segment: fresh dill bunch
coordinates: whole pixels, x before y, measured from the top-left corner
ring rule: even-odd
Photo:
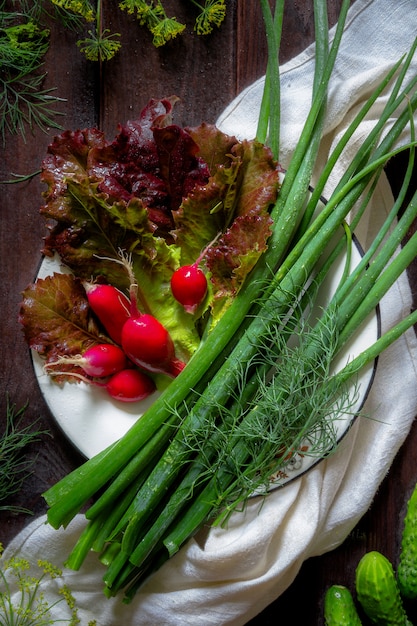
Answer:
[[[57,622],[51,615],[51,611],[55,606],[64,601],[68,608],[68,619],[59,619],[59,623],[66,623],[70,626],[80,625],[75,599],[69,587],[64,584],[59,586],[56,593],[56,598],[50,602],[46,600],[42,587],[42,583],[49,583],[62,577],[62,570],[46,560],[38,559],[35,574],[30,571],[35,569],[27,559],[15,555],[5,560],[3,554],[3,548],[0,543],[0,602],[1,624],[5,626],[46,626]],[[87,626],[96,626],[95,620],[89,622]]]
[[[54,106],[60,99],[52,95],[53,89],[42,90],[42,85],[45,75],[38,72],[42,64],[46,53],[49,47],[49,30],[41,27],[30,18],[26,18],[17,12],[0,11],[0,132],[4,145],[7,133],[14,134],[20,134],[25,138],[25,130],[27,126],[33,131],[36,126],[45,132],[49,127],[60,128],[55,118],[58,114],[55,110]]]
[[[220,27],[224,20],[226,15],[226,9],[225,0],[206,0],[204,6],[194,0],[190,1],[201,10],[196,19],[194,29],[198,35],[209,35],[213,30],[214,26]]]
[[[229,404],[223,405],[211,398],[208,388],[205,404],[199,410],[200,420],[196,425],[183,430],[184,459],[191,454],[198,467],[197,477],[192,489],[208,479],[218,485],[212,505],[218,516],[218,523],[223,523],[234,510],[244,506],[249,497],[255,493],[266,494],[276,477],[285,476],[288,467],[300,456],[322,459],[336,449],[338,434],[338,424],[350,418],[358,395],[355,380],[346,385],[332,370],[338,347],[338,335],[336,325],[336,312],[329,309],[326,315],[314,321],[295,301],[289,320],[276,316],[274,303],[265,313],[266,318],[275,324],[265,324],[266,332],[255,356],[242,364],[230,386]]]
[[[0,438],[0,510],[12,512],[20,512],[31,513],[25,508],[8,505],[7,501],[10,497],[18,492],[24,482],[32,472],[35,459],[28,459],[24,454],[28,445],[37,442],[45,434],[49,434],[48,431],[36,429],[36,422],[28,426],[22,426],[22,420],[28,405],[25,405],[18,410],[15,405],[11,405],[7,397],[6,414],[6,422],[5,429]]]
[[[262,369],[257,377],[258,391],[231,435],[227,455],[227,464],[236,474],[236,480],[230,491],[226,511],[231,512],[237,505],[245,502],[251,493],[267,492],[274,476],[285,473],[286,468],[298,454],[321,459],[332,453],[337,447],[337,424],[351,417],[358,395],[355,377],[347,383],[331,371],[338,348],[338,334],[336,326],[336,313],[329,310],[311,326],[308,318],[301,318],[296,329],[291,328],[291,338],[278,326],[272,329],[257,358],[269,360],[269,371]],[[246,461],[241,463],[242,453]]]

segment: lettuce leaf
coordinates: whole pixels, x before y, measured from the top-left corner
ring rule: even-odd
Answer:
[[[91,346],[101,341],[103,336],[91,312],[82,282],[71,274],[54,273],[54,274],[29,285],[23,293],[23,300],[19,314],[19,321],[23,324],[24,335],[30,348],[39,353],[49,365],[63,356],[72,357],[81,354]],[[77,365],[66,366],[65,371],[83,373]],[[56,378],[57,381],[67,380],[67,376],[63,375]],[[75,381],[70,376],[68,380]]]

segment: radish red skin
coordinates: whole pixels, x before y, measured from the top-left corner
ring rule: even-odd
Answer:
[[[177,269],[173,274],[171,278],[171,290],[174,297],[179,303],[183,305],[185,310],[192,314],[204,298],[207,292],[207,280],[205,274],[199,267],[195,265],[185,265]]]
[[[85,288],[89,305],[104,327],[112,340],[121,346],[121,333],[124,324],[129,317],[131,304],[129,298],[119,290],[110,284],[95,284],[85,283]]]
[[[122,346],[125,353],[132,362],[141,367],[149,371],[158,372],[162,372],[166,371],[171,362],[175,357],[175,351],[173,342],[168,332],[165,328],[156,318],[149,314],[141,314],[136,317],[129,318],[125,323],[122,330]]]
[[[156,387],[152,378],[145,373],[134,369],[125,369],[112,376],[106,385],[106,390],[112,398],[124,402],[138,402],[145,399],[155,391]]]
[[[69,356],[65,355],[59,358],[55,361],[48,362],[45,366],[47,370],[52,370],[52,374],[56,374],[57,366],[61,366],[62,370],[59,374],[65,374],[65,369],[67,368],[67,373],[72,376],[72,372],[67,367],[74,365],[80,367],[86,375],[95,378],[106,378],[123,369],[129,366],[128,360],[121,347],[114,344],[105,343],[91,345],[82,355]]]
[[[94,377],[106,377],[126,368],[128,363],[126,356],[122,349],[115,345],[109,344],[97,344],[86,350],[79,362],[79,364],[87,375]]]

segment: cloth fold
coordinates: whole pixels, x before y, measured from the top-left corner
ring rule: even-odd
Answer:
[[[148,580],[130,605],[123,605],[120,598],[108,600],[103,597],[101,579],[103,573],[95,555],[89,556],[80,572],[64,571],[64,580],[74,592],[83,626],[94,618],[99,626],[198,626],[243,625],[279,596],[292,583],[305,559],[333,549],[343,541],[369,507],[376,492],[406,436],[417,413],[417,341],[414,331],[410,330],[380,356],[372,388],[364,406],[365,417],[358,418],[334,454],[294,481],[271,493],[261,506],[258,498],[251,499],[243,513],[233,513],[227,529],[215,528],[200,533]],[[417,10],[416,0],[367,0],[356,0],[350,10],[329,93],[329,103],[322,149],[315,176],[327,159],[329,152],[360,106],[383,76],[410,47],[414,39]],[[282,113],[281,162],[285,167],[293,151],[309,108],[314,64],[314,48],[310,47],[281,68]],[[77,516],[64,532],[51,529],[42,517],[33,521],[6,547],[5,558],[17,552],[32,561],[46,557],[56,565],[62,565],[84,524],[83,516]],[[218,127],[242,139],[255,136],[263,83],[261,78],[238,96],[218,119]],[[357,235],[364,249],[392,206],[393,200],[387,180],[383,175],[375,192],[368,214]],[[387,329],[408,314],[411,306],[411,295],[406,277],[401,277],[381,302],[381,330]],[[348,164],[357,144],[378,117],[388,94],[383,94],[359,129],[336,168],[326,189],[329,193]],[[53,609],[55,619],[67,617],[63,602]],[[409,75],[417,73],[417,60],[413,60]],[[45,588],[46,597],[52,597],[55,588]]]

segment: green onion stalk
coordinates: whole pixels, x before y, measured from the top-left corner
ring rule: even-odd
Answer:
[[[312,192],[309,186],[317,158],[326,115],[327,90],[342,36],[350,1],[343,1],[333,41],[329,43],[326,1],[314,0],[316,39],[316,62],[310,110],[272,211],[273,229],[267,249],[229,308],[184,369],[129,431],[119,440],[75,470],[43,494],[48,505],[48,522],[55,528],[66,525],[83,509],[87,523],[67,560],[67,567],[77,570],[92,549],[106,566],[104,577],[105,594],[112,597],[122,591],[128,603],[145,580],[205,524],[226,524],[230,513],[242,509],[253,494],[267,498],[272,477],[284,471],[290,459],[302,449],[319,460],[338,448],[337,423],[355,412],[360,372],[375,361],[377,356],[417,322],[417,312],[411,313],[335,373],[332,367],[339,352],[368,319],[379,302],[415,257],[417,235],[413,235],[401,249],[400,245],[417,215],[417,194],[403,207],[412,178],[416,142],[413,121],[417,103],[416,78],[405,80],[417,43],[379,84],[335,146]],[[409,152],[408,166],[398,198],[376,237],[355,267],[350,267],[354,232],[362,218],[386,162],[401,150]],[[257,135],[279,158],[280,92],[278,59],[284,3],[278,0],[273,13],[267,0],[261,0],[268,45],[268,61]],[[320,200],[324,187],[342,151],[379,96],[389,85],[392,90],[382,113],[326,202]],[[324,279],[343,256],[346,264],[338,285],[328,303],[317,312],[316,302]],[[411,140],[401,148],[395,147],[407,127]],[[354,207],[355,215],[347,224]]]

